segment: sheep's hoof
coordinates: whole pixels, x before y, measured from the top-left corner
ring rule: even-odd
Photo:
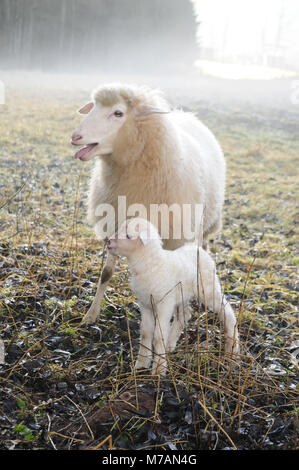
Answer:
[[[87,313],[83,318],[81,322],[81,324],[90,325],[94,324],[96,321],[97,317],[93,316],[94,315],[89,315],[89,313]]]
[[[138,368],[136,369],[135,367],[134,372],[136,376],[141,376],[150,374],[150,368],[142,367],[144,368]]]
[[[231,354],[238,354],[240,351],[239,341],[238,340],[234,340],[228,339],[225,344],[225,352]]]
[[[135,371],[141,371],[139,370],[149,369],[151,364],[151,358],[148,358],[147,361],[144,357],[143,360],[137,360],[135,365],[134,367]]]
[[[161,376],[165,376],[167,372],[167,363],[163,362],[164,363],[161,362],[154,364],[152,370],[152,375]]]
[[[157,369],[152,369],[151,375],[156,376],[164,377],[166,374],[166,368],[155,368]]]

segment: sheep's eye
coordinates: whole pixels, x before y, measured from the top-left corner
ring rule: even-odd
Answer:
[[[118,110],[117,109],[114,113],[114,116],[118,117],[122,117],[124,114],[122,111]]]

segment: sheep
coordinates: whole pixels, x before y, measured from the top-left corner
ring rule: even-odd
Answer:
[[[188,306],[189,301],[199,296],[200,301],[208,308],[219,314],[220,320],[224,323],[225,339],[225,352],[230,353],[239,353],[239,339],[236,318],[231,306],[222,294],[220,285],[215,268],[215,263],[207,252],[194,244],[187,244],[173,251],[163,249],[162,241],[157,230],[149,221],[139,218],[133,218],[124,222],[117,233],[110,239],[107,246],[112,256],[126,256],[131,277],[131,286],[138,300],[142,317],[141,321],[140,344],[135,370],[149,368],[153,357],[152,373],[164,375],[166,371],[166,353],[174,349],[181,333],[191,317],[190,310]],[[174,317],[172,325],[170,319]]]
[[[88,223],[94,227],[97,238],[102,239],[109,238],[126,218],[138,215],[150,220],[149,211],[154,204],[159,208],[165,205],[168,209],[169,234],[162,236],[165,249],[172,250],[182,245],[191,238],[184,235],[185,224],[181,219],[175,222],[169,217],[171,208],[175,205],[180,208],[189,205],[191,209],[192,228],[191,239],[197,240],[206,249],[207,237],[221,228],[222,222],[222,208],[224,200],[226,167],[223,152],[212,132],[191,113],[180,110],[171,110],[168,103],[159,91],[147,87],[121,84],[102,85],[93,92],[92,101],[83,106],[78,112],[85,116],[73,134],[71,144],[83,147],[75,154],[75,158],[85,161],[97,157],[91,178],[88,196]],[[83,319],[83,323],[90,324],[95,322],[100,312],[102,297],[115,268],[115,259],[108,254],[107,260],[98,284],[96,296],[90,308]],[[142,205],[147,213],[120,214],[119,205],[119,196],[124,196],[128,205],[132,207],[136,204]],[[114,211],[111,216],[107,216],[107,233],[103,235],[103,206],[113,207]],[[198,205],[202,208],[200,227],[196,220],[195,212]],[[181,235],[174,236],[175,224],[179,226]],[[163,232],[159,219],[156,224],[159,232]]]

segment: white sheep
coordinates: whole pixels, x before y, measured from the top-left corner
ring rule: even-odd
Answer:
[[[199,297],[200,302],[208,308],[219,314],[220,320],[224,323],[225,339],[225,351],[229,353],[237,353],[239,349],[238,331],[234,312],[222,293],[214,262],[208,253],[200,247],[189,244],[172,251],[163,249],[161,239],[156,228],[149,222],[144,219],[136,218],[124,222],[117,233],[110,239],[107,246],[112,256],[118,255],[127,257],[131,280],[131,287],[137,297],[142,317],[141,323],[140,346],[135,369],[149,368],[153,356],[152,374],[164,374],[166,370],[166,352],[171,351],[175,348],[179,337],[191,316],[188,305],[191,300]]]
[[[220,229],[225,187],[225,160],[221,149],[213,134],[193,114],[177,110],[170,111],[169,105],[158,91],[143,87],[115,84],[98,87],[93,94],[93,101],[86,104],[78,112],[86,115],[72,135],[72,145],[85,146],[77,152],[75,157],[85,161],[97,157],[92,174],[88,202],[88,221],[93,226],[98,237],[103,239],[102,231],[99,227],[104,215],[98,210],[105,204],[116,209],[106,224],[116,228],[106,234],[108,239],[126,218],[128,214],[121,215],[119,209],[119,196],[125,196],[128,207],[139,203],[147,212],[145,218],[150,219],[150,209],[154,204],[170,208],[176,205],[180,208],[187,204],[191,207],[192,229],[196,239],[200,239],[199,243],[206,247],[208,235]],[[82,321],[86,323],[93,323],[99,314],[103,295],[114,270],[116,260],[108,255],[97,290],[96,298]],[[162,236],[165,248],[171,250],[182,246],[186,241],[183,220],[175,221],[181,227],[181,236],[174,236],[175,226],[168,212],[169,224],[169,236],[163,236],[163,231],[158,223],[158,229]],[[195,205],[201,205],[203,211],[200,229],[195,223]],[[135,213],[130,215],[144,217],[143,213]]]

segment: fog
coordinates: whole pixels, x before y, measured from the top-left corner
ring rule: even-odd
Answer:
[[[1,23],[0,27],[1,47],[1,62],[4,66],[47,71],[89,72],[106,73],[119,70],[128,72],[137,71],[150,71],[154,66],[160,71],[192,63],[196,54],[196,25],[194,19],[192,3],[185,0],[70,0],[1,0],[0,5]]]
[[[0,0],[0,78],[7,94],[11,88],[38,90],[63,90],[66,94],[78,89],[87,94],[96,85],[109,81],[126,81],[142,83],[161,88],[166,91],[170,98],[192,108],[195,103],[205,102],[218,106],[237,103],[273,106],[298,113],[299,41],[299,5],[295,0],[236,1],[200,0]]]

